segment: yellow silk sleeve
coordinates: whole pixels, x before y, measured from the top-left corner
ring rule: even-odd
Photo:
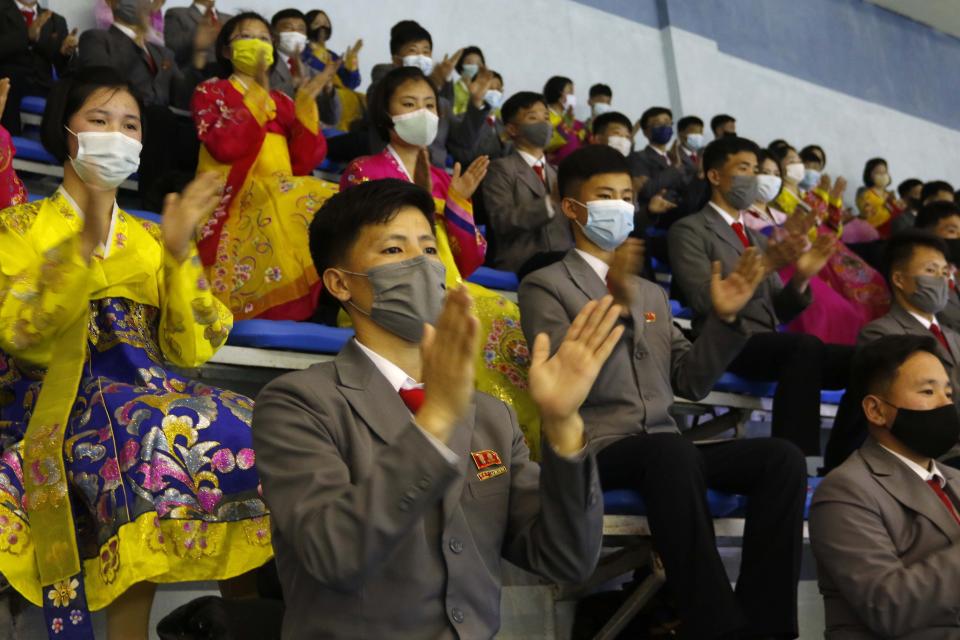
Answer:
[[[311,134],[315,135],[319,132],[320,120],[319,110],[316,99],[311,99],[306,93],[298,92],[295,101],[295,114],[297,119]]]

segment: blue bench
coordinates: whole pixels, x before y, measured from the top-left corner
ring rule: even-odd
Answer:
[[[162,218],[160,214],[153,212],[143,210],[129,209],[123,209],[129,214],[160,225]]]
[[[26,96],[22,98],[20,106],[21,112],[34,114],[42,116],[45,110],[46,104],[46,100],[44,97],[36,96]]]
[[[481,266],[472,274],[467,279],[469,282],[492,289],[502,291],[516,292],[518,290],[519,282],[516,274],[507,271],[503,271]]]
[[[227,341],[227,345],[267,349],[273,349],[332,355],[338,353],[354,333],[352,329],[331,327],[314,323],[285,320],[272,320],[252,319],[236,321]]]
[[[16,153],[15,159],[25,160],[42,164],[53,165],[62,170],[60,164],[54,156],[45,150],[40,141],[18,136],[12,138]]]

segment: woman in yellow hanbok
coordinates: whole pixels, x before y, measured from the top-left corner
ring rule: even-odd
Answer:
[[[261,498],[250,429],[251,399],[190,381],[167,369],[167,363],[186,368],[199,366],[223,344],[233,323],[229,311],[211,294],[192,240],[198,221],[217,205],[219,185],[216,175],[202,175],[179,196],[167,196],[161,226],[141,220],[116,207],[116,187],[137,169],[141,144],[140,108],[128,85],[110,69],[88,68],[55,87],[48,100],[43,127],[44,145],[64,163],[64,182],[52,197],[0,211],[0,572],[21,595],[44,610],[49,638],[93,639],[90,611],[106,607],[109,639],[146,640],[154,583],[227,579],[257,568],[272,557],[268,511]]]

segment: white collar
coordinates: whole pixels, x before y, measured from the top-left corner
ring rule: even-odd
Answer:
[[[728,225],[732,225],[736,222],[740,222],[742,225],[742,211],[736,219],[720,207],[711,201],[708,204],[720,215]]]
[[[402,160],[396,150],[392,146],[392,144],[388,144],[386,148],[395,160],[400,170],[404,175],[408,182],[414,182],[412,178],[409,174]]]
[[[609,271],[609,265],[602,260],[578,248],[574,249],[587,263],[600,279],[601,281],[605,282]]]
[[[935,317],[933,321],[927,319],[920,315],[912,311],[908,311],[909,314],[924,326],[925,329],[930,330],[931,326],[935,325],[939,326]]]
[[[197,2],[194,2],[192,6],[195,9],[203,16],[206,16],[208,11],[208,7]]]
[[[29,6],[22,3],[18,0],[15,0],[16,4],[21,12],[31,12],[35,15],[39,15],[39,5]]]
[[[114,21],[113,26],[136,43],[138,47],[140,45],[136,32],[132,28]]]
[[[925,482],[935,478],[942,489],[946,484],[946,479],[937,467],[935,461],[931,460],[931,468],[928,470],[913,461],[894,451],[880,444],[882,448],[893,455],[898,459]]]
[[[667,152],[666,151],[662,151],[651,144],[647,146],[662,157],[665,158],[669,161],[669,157]]]
[[[101,253],[104,258],[108,257],[113,243],[114,231],[119,209],[115,200],[112,211],[110,223],[107,236],[108,239],[106,247],[101,241],[96,250]],[[81,221],[85,219],[85,214],[63,186],[62,184],[57,191],[67,202],[78,215]]]
[[[517,149],[517,152],[525,161],[531,168],[539,164],[542,168],[545,164],[545,158],[542,154],[540,158],[537,158],[530,154],[524,151]]]
[[[363,344],[354,337],[354,342],[371,361],[379,371],[387,380],[394,390],[399,392],[402,389],[423,388],[422,383],[419,383],[414,380],[398,366]]]

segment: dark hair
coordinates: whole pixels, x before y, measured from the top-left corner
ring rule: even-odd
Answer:
[[[922,206],[917,214],[915,225],[916,229],[926,229],[930,230],[934,229],[940,220],[951,217],[960,216],[960,205],[953,202],[943,201],[936,201]]]
[[[898,194],[901,198],[906,198],[908,192],[918,186],[922,186],[923,182],[916,178],[908,178],[900,183],[897,188]]]
[[[937,180],[925,183],[922,189],[921,196],[921,202],[923,202],[937,194],[945,191],[953,194],[954,190],[951,184],[942,180]]]
[[[791,151],[797,151],[794,147],[784,141],[778,141],[774,141],[767,149],[781,167],[782,171],[782,166],[790,150]],[[783,144],[773,144],[777,142],[781,142]]]
[[[566,77],[560,76],[553,76],[546,81],[542,93],[548,106],[559,101],[567,84],[573,84],[572,80]]]
[[[759,159],[760,148],[757,144],[748,139],[736,136],[725,136],[716,139],[709,143],[703,153],[702,160],[704,173],[714,169],[721,169],[730,156],[743,152],[751,152]]]
[[[598,83],[591,86],[589,90],[589,98],[594,98],[600,96],[604,96],[608,97],[612,99],[612,89],[607,85],[602,83]]]
[[[463,62],[466,57],[471,54],[478,54],[484,67],[486,64],[485,57],[481,49],[476,46],[472,45],[464,48],[459,59],[455,65],[455,69],[458,74],[462,74]]]
[[[614,124],[620,124],[626,127],[629,132],[632,128],[632,124],[629,119],[623,114],[619,112],[606,112],[596,117],[593,121],[591,127],[591,132],[595,135],[603,134],[607,127]]]
[[[499,80],[502,86],[505,85],[504,79],[503,79],[502,75],[498,72],[493,70],[489,70],[493,77],[494,78]]]
[[[219,67],[218,76],[222,78],[228,78],[233,72],[233,66],[231,61],[226,57],[225,52],[230,46],[230,39],[242,23],[250,20],[259,21],[272,31],[271,24],[262,16],[255,12],[244,12],[235,15],[224,23],[218,34],[214,45],[216,60]],[[270,69],[275,65],[278,57],[274,46],[274,62]]]
[[[925,352],[940,358],[937,340],[931,335],[898,334],[884,336],[870,342],[858,349],[853,361],[851,379],[857,381],[861,391],[860,398],[872,393],[882,393],[888,390],[896,379],[899,368],[913,355],[919,352]]]
[[[757,157],[758,167],[762,168],[762,164],[768,160],[774,162],[777,166],[782,175],[782,169],[780,169],[780,163],[773,153],[767,149],[760,148],[757,153]]]
[[[433,197],[422,188],[408,181],[393,178],[368,181],[341,191],[330,198],[316,213],[309,227],[309,249],[316,271],[321,276],[326,269],[343,261],[357,239],[364,226],[387,223],[394,218],[402,207],[415,207],[421,211],[433,227],[435,207]]]
[[[315,42],[320,30],[312,28],[312,24],[318,15],[323,14],[327,19],[330,24],[328,38],[332,36],[332,21],[329,16],[325,11],[317,9],[308,11],[305,15],[305,18],[307,26],[307,33],[309,40]]]
[[[911,259],[917,247],[926,247],[940,252],[946,257],[950,255],[947,244],[940,238],[927,229],[911,228],[899,232],[889,239],[883,253],[883,264],[885,276],[892,289],[891,277],[892,272]]]
[[[668,115],[672,118],[672,111],[665,107],[654,106],[644,111],[640,118],[639,122],[641,130],[646,131],[649,121],[654,118],[661,115]]]
[[[702,119],[696,116],[688,115],[680,119],[677,123],[677,132],[680,133],[693,126],[698,126],[703,127],[704,123]]]
[[[873,158],[867,161],[863,173],[863,183],[866,187],[870,187],[874,186],[871,174],[877,167],[881,165],[888,166],[885,159],[877,157],[878,158]]]
[[[718,114],[712,118],[710,123],[711,131],[716,135],[717,129],[726,124],[730,122],[736,122],[735,118],[727,114]]]
[[[798,152],[803,162],[817,162],[821,164],[823,169],[826,165],[826,154],[820,145],[812,144],[806,146]]]
[[[279,11],[274,14],[271,19],[270,24],[271,29],[275,29],[280,21],[284,19],[290,19],[290,18],[303,20],[306,26],[309,27],[309,23],[304,13],[298,9],[294,8],[287,8]]]
[[[507,99],[501,107],[501,117],[504,124],[510,123],[521,109],[529,109],[539,102],[546,107],[547,105],[543,96],[539,93],[528,91],[522,91],[514,94]]]
[[[68,156],[67,136],[72,135],[66,129],[69,119],[80,110],[89,98],[100,89],[112,90],[113,94],[121,91],[130,94],[136,102],[141,115],[141,136],[146,138],[146,123],[143,117],[144,106],[142,101],[127,82],[111,67],[94,66],[79,69],[74,73],[55,84],[48,95],[41,125],[41,140],[44,148],[61,163],[66,163]]]
[[[400,86],[409,81],[423,81],[430,87],[436,100],[438,91],[418,67],[396,67],[390,71],[379,81],[374,85],[374,89],[368,97],[368,105],[370,121],[381,139],[388,142],[390,138],[390,132],[393,128],[393,122],[389,109],[390,100],[392,96]],[[440,107],[438,99],[437,102],[438,116]]]
[[[397,23],[391,28],[390,43],[390,49],[391,55],[398,55],[401,49],[409,43],[424,40],[429,42],[431,49],[433,48],[432,38],[429,32],[417,22],[412,20],[404,20]]]
[[[558,169],[558,184],[561,197],[567,197],[573,195],[581,186],[585,182],[595,175],[617,173],[630,174],[630,169],[626,159],[623,154],[607,145],[586,145],[573,152],[562,161]]]

